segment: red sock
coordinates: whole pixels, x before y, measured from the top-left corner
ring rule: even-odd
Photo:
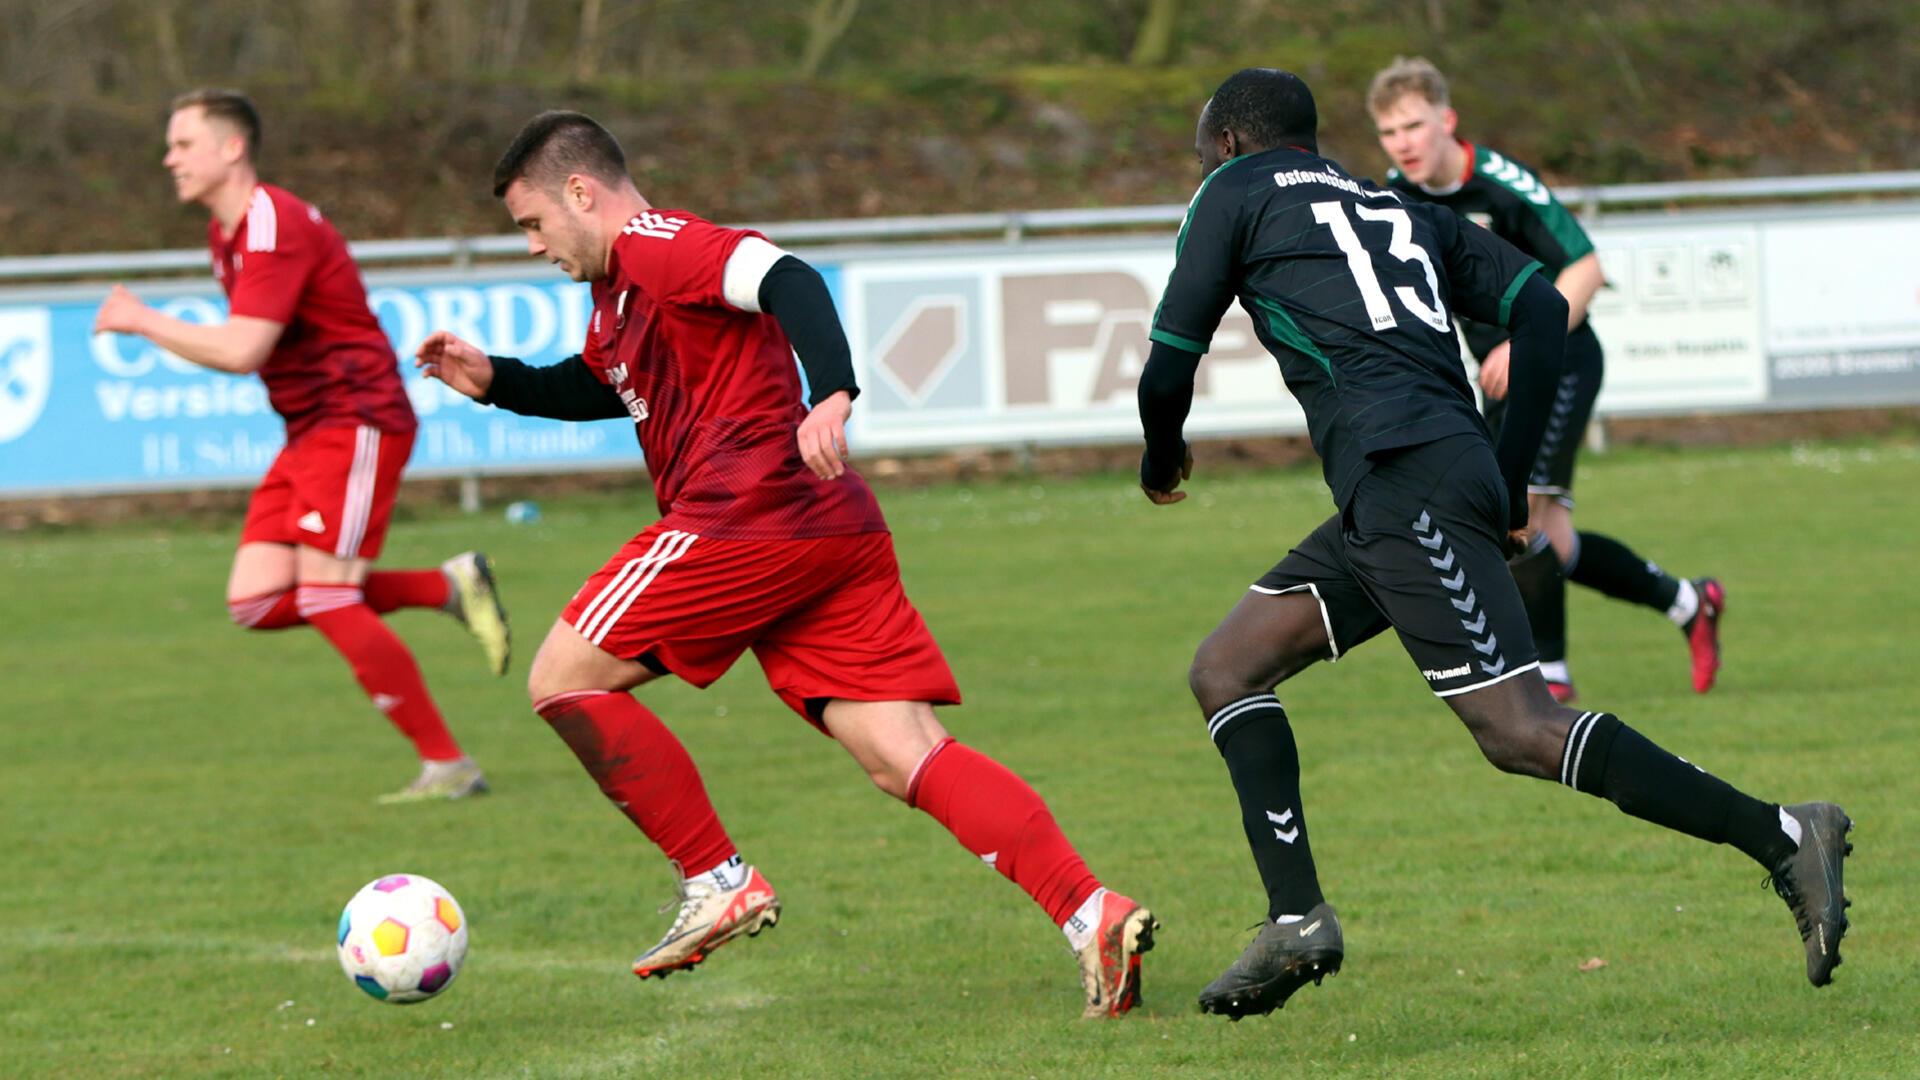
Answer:
[[[446,575],[438,569],[374,571],[368,574],[364,587],[365,602],[375,613],[382,614],[404,608],[442,608],[449,602],[451,590]]]
[[[458,759],[463,755],[429,694],[417,664],[407,647],[364,602],[359,588],[345,585],[300,585],[298,591],[299,613],[339,651],[372,701],[414,745],[422,760],[440,761]]]
[[[275,590],[246,597],[228,600],[230,617],[237,625],[256,630],[276,630],[304,624],[297,606],[297,599],[293,590]]]
[[[1028,784],[998,762],[949,738],[931,750],[910,779],[907,802],[942,823],[963,846],[1027,892],[1059,926],[1064,924],[1100,885],[1057,825],[1042,799]]]
[[[651,711],[626,692],[577,691],[552,696],[535,703],[534,709],[561,736],[605,794],[633,823],[690,877],[732,859],[737,850],[718,819],[694,763],[679,740]]]

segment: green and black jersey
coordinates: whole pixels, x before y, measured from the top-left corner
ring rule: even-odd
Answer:
[[[1487,433],[1459,354],[1453,312],[1504,327],[1516,294],[1540,263],[1443,207],[1407,201],[1392,191],[1352,177],[1334,162],[1300,148],[1283,148],[1231,159],[1209,176],[1195,193],[1176,241],[1176,264],[1153,322],[1152,340],[1188,353],[1204,353],[1228,304],[1237,297],[1306,414],[1309,432],[1337,504],[1344,506],[1367,467],[1369,455],[1462,433]]]
[[[1429,188],[1415,183],[1394,168],[1387,175],[1388,186],[1410,200],[1436,203],[1482,225],[1540,262],[1549,281],[1554,280],[1568,266],[1596,250],[1578,220],[1531,169],[1487,147],[1462,142],[1468,168],[1449,187]],[[1466,327],[1469,346],[1477,358],[1506,338],[1504,330],[1477,321]]]

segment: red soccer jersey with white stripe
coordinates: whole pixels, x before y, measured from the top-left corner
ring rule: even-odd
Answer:
[[[798,451],[796,429],[807,413],[790,344],[773,316],[736,309],[723,298],[724,267],[739,241],[756,233],[716,226],[685,210],[647,210],[632,219],[614,245],[607,278],[593,286],[594,315],[582,356],[595,374],[621,396],[633,418],[662,514],[673,513],[677,528],[716,538],[762,540],[856,534],[886,529],[879,505],[862,478],[850,471],[835,481],[820,480],[806,467]]]
[[[368,425],[398,435],[418,426],[390,342],[369,308],[364,284],[341,236],[316,208],[281,188],[258,184],[246,212],[230,237],[223,236],[218,221],[210,221],[208,233],[214,273],[229,298],[231,314],[271,320],[286,327],[260,371],[272,407],[285,421],[289,441],[321,426]]]

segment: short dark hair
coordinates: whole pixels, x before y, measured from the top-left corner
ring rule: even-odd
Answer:
[[[261,144],[262,127],[258,111],[250,99],[238,90],[206,87],[189,91],[175,97],[170,106],[170,112],[177,112],[185,108],[200,107],[208,118],[219,119],[239,129],[246,142],[249,156],[257,155]]]
[[[1318,113],[1310,89],[1297,75],[1275,68],[1246,68],[1232,74],[1217,88],[1206,109],[1205,132],[1212,137],[1231,129],[1262,150],[1292,144],[1314,147]]]
[[[493,194],[501,198],[514,181],[523,179],[537,188],[557,189],[570,174],[585,174],[612,185],[630,180],[625,155],[610,131],[583,113],[555,110],[540,113],[526,123],[499,160],[493,173]]]

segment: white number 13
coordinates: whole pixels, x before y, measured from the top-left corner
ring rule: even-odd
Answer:
[[[1433,306],[1428,306],[1410,286],[1397,286],[1394,292],[1401,305],[1427,325],[1438,331],[1451,332],[1451,322],[1441,297],[1436,272],[1426,250],[1411,242],[1411,222],[1406,210],[1396,207],[1374,208],[1356,204],[1354,211],[1362,220],[1389,223],[1392,228],[1387,253],[1403,261],[1417,261],[1424,271],[1427,283],[1434,296]],[[1312,204],[1315,220],[1329,227],[1348,264],[1361,293],[1373,328],[1383,330],[1398,326],[1373,266],[1372,259],[1345,213],[1345,205],[1337,200]]]

